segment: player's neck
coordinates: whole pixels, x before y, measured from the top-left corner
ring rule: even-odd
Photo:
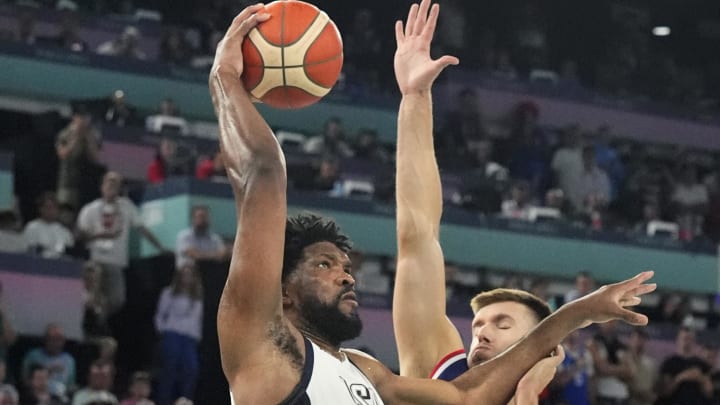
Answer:
[[[325,351],[340,360],[344,360],[346,358],[344,353],[341,352],[339,345],[334,345],[325,338],[305,328],[301,328],[300,330],[303,335]]]

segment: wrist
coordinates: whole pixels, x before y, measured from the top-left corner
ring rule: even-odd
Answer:
[[[562,306],[556,311],[556,315],[562,318],[564,324],[568,325],[569,332],[578,329],[588,326],[591,323],[589,313],[582,300],[576,300]]]

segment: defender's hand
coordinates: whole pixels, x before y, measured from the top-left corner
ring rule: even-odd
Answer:
[[[601,323],[617,319],[635,325],[645,325],[649,322],[647,316],[632,311],[626,308],[642,303],[640,296],[654,291],[656,287],[655,283],[645,284],[646,281],[653,277],[654,271],[645,271],[630,279],[617,283],[604,286],[592,293],[568,304],[568,307],[574,307],[578,312],[579,319],[583,327],[587,326],[592,323]]]
[[[413,4],[410,9],[407,21],[404,27],[402,21],[397,21],[395,26],[397,46],[394,61],[395,74],[401,93],[405,95],[429,90],[433,82],[444,68],[449,65],[455,65],[459,63],[458,58],[446,55],[436,60],[430,59],[430,46],[435,29],[439,12],[439,4],[434,4],[430,8],[430,0],[422,0],[420,6]]]

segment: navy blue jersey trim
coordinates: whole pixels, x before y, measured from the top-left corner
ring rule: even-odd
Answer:
[[[311,378],[314,364],[314,354],[312,345],[309,339],[303,337],[305,344],[305,360],[300,381],[286,399],[279,403],[278,405],[309,405],[310,401],[306,392],[309,382]]]

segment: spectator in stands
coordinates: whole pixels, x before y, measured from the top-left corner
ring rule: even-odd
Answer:
[[[630,399],[630,405],[652,405],[656,398],[655,385],[658,375],[658,366],[655,360],[651,356],[646,353],[646,347],[648,335],[644,327],[637,327],[632,329],[628,343],[628,357],[629,363],[635,372],[633,380],[629,384],[631,398]]]
[[[643,217],[641,222],[637,223],[635,227],[635,231],[640,234],[646,234],[647,230],[648,224],[654,221],[661,221],[660,212],[660,208],[657,203],[652,201],[649,201],[644,204],[642,213]]]
[[[101,137],[99,131],[92,126],[90,113],[85,105],[79,104],[74,107],[71,122],[58,134],[55,147],[59,162],[57,199],[60,204],[70,206],[74,209],[78,209],[83,198],[85,183],[83,177],[88,175],[91,167],[99,164],[99,141]]]
[[[57,35],[50,40],[57,46],[73,52],[84,52],[88,50],[88,45],[79,34],[79,27],[73,14],[69,13],[63,15],[60,24],[60,29]]]
[[[105,113],[104,119],[106,123],[110,123],[119,127],[134,126],[139,124],[135,107],[134,107],[127,102],[124,91],[119,89],[114,91],[109,100],[108,107]]]
[[[180,231],[176,240],[176,267],[179,268],[190,265],[194,265],[197,260],[215,260],[219,261],[227,258],[229,253],[221,237],[210,229],[210,220],[209,209],[207,206],[197,205],[192,207],[191,214],[191,228]]]
[[[45,192],[37,199],[37,205],[39,213],[39,217],[26,225],[23,233],[28,247],[31,251],[50,258],[58,257],[64,254],[66,250],[74,245],[74,239],[69,230],[59,223],[58,219],[59,211],[58,201],[54,193]]]
[[[596,210],[602,210],[610,201],[611,194],[609,178],[605,172],[597,166],[595,158],[595,152],[593,147],[588,146],[583,148],[582,155],[583,165],[579,176],[573,176],[566,192],[575,209],[580,212],[586,213],[590,213]]]
[[[102,293],[107,297],[108,305],[108,316],[112,314],[123,306],[125,301],[125,286],[124,269],[128,263],[128,248],[129,232],[132,227],[136,228],[163,254],[166,250],[154,234],[145,227],[135,205],[126,197],[120,195],[122,176],[116,172],[108,172],[103,178],[101,189],[102,197],[83,207],[79,215],[77,226],[81,239],[85,241],[90,253],[90,259],[102,267],[101,288]]]
[[[44,346],[30,351],[24,356],[22,363],[22,374],[25,380],[34,381],[36,377],[40,380],[49,379],[46,383],[40,384],[39,388],[46,384],[50,393],[59,397],[64,397],[75,388],[76,380],[76,362],[72,355],[64,350],[66,339],[62,328],[56,324],[49,324],[46,328],[44,339]],[[32,371],[33,365],[40,365],[47,375],[34,376]],[[37,389],[33,381],[33,389]]]
[[[555,151],[551,162],[551,166],[555,179],[555,184],[566,193],[569,193],[573,185],[577,183],[576,177],[582,173],[583,166],[582,149],[583,151],[582,139],[579,125],[575,124],[563,130],[561,139],[562,139],[560,148]]]
[[[720,168],[716,168],[711,174],[706,177],[703,183],[705,184],[708,192],[708,207],[706,215],[703,222],[703,226],[704,234],[711,239],[714,243],[720,242]]]
[[[100,283],[102,268],[97,264],[91,261],[87,261],[83,267],[83,271],[84,297],[83,295],[84,309],[82,323],[83,332],[86,338],[92,338],[109,335],[110,331],[107,324],[107,314],[108,308],[107,297],[100,291]]]
[[[96,50],[97,53],[103,55],[116,56],[140,60],[145,60],[146,56],[145,52],[139,48],[141,37],[139,29],[133,26],[126,26],[120,36],[114,39],[101,44]]]
[[[340,168],[338,158],[328,155],[323,157],[319,164],[318,172],[313,179],[313,182],[311,188],[317,191],[325,191],[331,194],[336,190],[339,184],[340,176]]]
[[[711,367],[702,359],[696,355],[695,331],[687,327],[681,327],[678,331],[676,338],[676,353],[665,359],[660,366],[660,376],[656,386],[658,397],[655,405],[708,405],[712,404],[713,385],[710,376]]]
[[[469,153],[469,172],[463,177],[462,204],[465,208],[479,211],[486,214],[495,213],[501,210],[502,202],[502,195],[507,188],[509,178],[508,169],[493,160],[493,144],[491,140],[486,139],[468,143]]]
[[[9,315],[7,305],[3,297],[3,287],[0,282],[0,362],[5,362],[8,350],[16,340],[17,336]],[[3,378],[0,378],[0,383],[5,380],[3,375]]]
[[[49,368],[40,364],[33,364],[28,367],[28,372],[25,381],[26,388],[20,398],[20,403],[24,405],[67,405],[68,401],[67,397],[63,395],[58,395],[51,390],[51,385]]]
[[[36,41],[35,26],[35,19],[33,15],[29,13],[21,13],[17,21],[18,21],[17,35],[16,40],[27,45],[34,45]]]
[[[391,159],[390,155],[383,145],[379,142],[377,132],[371,129],[363,128],[358,131],[353,148],[355,157],[383,164],[388,163]]]
[[[672,323],[678,326],[691,324],[692,318],[689,296],[673,292],[662,294],[658,303],[653,320],[655,322],[667,322]]]
[[[149,183],[154,184],[162,183],[167,177],[182,174],[182,163],[177,154],[177,145],[175,141],[167,137],[163,137],[160,142],[157,152],[147,171],[147,179]]]
[[[528,182],[523,180],[519,180],[511,187],[511,198],[502,202],[501,214],[503,217],[524,220],[529,220],[529,214],[530,210],[533,206],[532,201],[532,197],[530,191],[530,186]]]
[[[9,384],[2,384],[0,387],[0,405],[19,405],[19,396],[18,392],[14,386]]]
[[[209,180],[223,182],[227,182],[227,175],[223,160],[223,156],[220,149],[216,149],[211,156],[209,156],[198,163],[196,170],[196,179]]]
[[[484,139],[467,143],[470,154],[470,165],[472,173],[471,177],[488,181],[503,183],[507,182],[509,178],[508,169],[493,160],[493,154],[494,146],[492,141],[488,139]]]
[[[701,233],[703,218],[707,210],[709,199],[708,191],[705,185],[699,182],[698,179],[696,168],[690,164],[686,164],[680,168],[681,172],[679,180],[675,183],[672,195],[671,200],[677,213],[676,220],[680,227],[680,238],[683,240],[690,240]]]
[[[500,49],[497,53],[496,65],[492,72],[491,71],[492,76],[505,80],[513,80],[517,79],[518,75],[517,69],[513,64],[511,60],[510,53],[507,49]]]
[[[73,396],[72,405],[94,405],[100,403],[107,405],[117,404],[118,401],[115,395],[111,392],[115,375],[115,367],[112,363],[108,363],[100,361],[95,361],[90,365],[87,386],[77,391]]]
[[[559,392],[559,398],[562,404],[573,405],[589,405],[594,402],[592,396],[592,392],[594,369],[592,356],[585,343],[582,339],[580,331],[576,330],[568,335],[563,342],[563,346],[565,350],[565,358],[559,367],[552,384]]]
[[[702,341],[699,345],[699,355],[710,367],[712,371],[718,371],[718,356],[720,353],[720,343],[714,341],[714,339],[710,338]]]
[[[27,252],[27,246],[26,241],[23,235],[20,231],[20,223],[18,216],[14,210],[0,210],[0,252],[15,253]]]
[[[154,405],[154,402],[149,399],[152,391],[151,378],[149,373],[144,371],[137,371],[132,374],[130,380],[128,396],[119,404],[122,405]]]
[[[514,113],[510,139],[506,143],[505,147],[501,149],[500,156],[508,156],[510,173],[512,178],[526,180],[530,182],[532,194],[538,196],[546,188],[549,178],[549,148],[545,133],[538,127],[539,109],[533,102],[524,102],[517,107]]]
[[[598,167],[604,171],[608,176],[610,180],[611,186],[610,200],[615,200],[619,193],[625,178],[625,169],[620,156],[615,148],[610,143],[612,136],[609,125],[601,125],[592,136],[592,142],[595,149],[596,160]]]
[[[171,64],[184,65],[189,62],[191,56],[191,49],[185,38],[183,37],[181,29],[172,27],[167,30],[164,34],[160,44],[160,59]]]
[[[349,157],[353,157],[353,152],[344,139],[344,131],[341,120],[337,116],[327,120],[324,126],[322,134],[308,139],[303,147],[304,151],[308,153],[328,155],[332,155],[343,158]]]
[[[575,284],[574,288],[566,293],[564,298],[564,302],[567,303],[573,301],[590,293],[595,289],[595,281],[592,275],[587,271],[581,271],[576,274],[574,285]]]
[[[599,330],[588,347],[592,356],[594,367],[594,373],[597,377],[597,405],[608,405],[627,404],[630,397],[628,382],[634,378],[635,373],[628,359],[629,355],[626,347],[619,339],[615,321],[598,324]]]
[[[557,209],[560,213],[561,217],[566,217],[570,216],[572,212],[572,208],[569,203],[565,197],[565,194],[562,189],[557,188],[547,189],[547,191],[545,194],[544,205],[545,207]]]
[[[448,158],[453,159],[457,159],[458,154],[464,154],[468,149],[470,143],[482,140],[486,137],[486,131],[477,94],[473,88],[465,88],[458,93],[457,98],[456,105],[453,110],[449,111],[443,119],[444,123],[441,131],[442,136],[436,137],[443,154],[449,155]]]
[[[158,405],[169,405],[179,397],[193,398],[199,369],[198,350],[198,344],[202,337],[203,295],[202,286],[195,268],[191,265],[187,265],[177,270],[170,285],[162,290],[155,315],[155,325],[161,340],[160,344],[161,350],[162,368],[158,377],[157,396]]]

